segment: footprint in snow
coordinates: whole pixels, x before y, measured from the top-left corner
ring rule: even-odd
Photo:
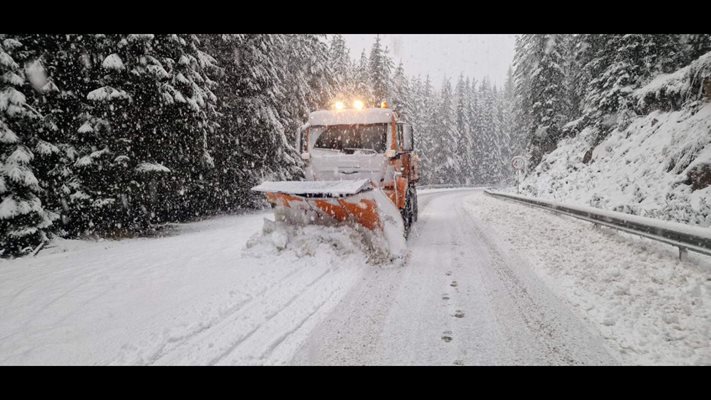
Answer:
[[[446,331],[442,334],[444,335],[440,338],[445,342],[447,343],[449,342],[453,339],[451,335],[453,333],[450,331]]]

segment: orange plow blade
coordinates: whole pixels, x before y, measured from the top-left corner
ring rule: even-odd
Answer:
[[[362,227],[368,230],[384,235],[383,240],[389,243],[390,248],[397,248],[399,252],[406,246],[404,240],[404,226],[399,210],[383,191],[374,187],[368,179],[363,180],[323,181],[297,181],[265,182],[251,190],[265,193],[267,199],[274,207],[276,220],[297,225],[332,225],[345,224]]]
[[[377,210],[377,205],[375,200],[358,196],[358,198],[314,198],[305,197],[283,193],[273,192],[266,192],[267,200],[276,207],[281,208],[287,208],[297,212],[302,212],[307,216],[308,220],[297,218],[300,221],[311,223],[346,222],[352,221],[359,224],[370,230],[378,229],[382,229],[381,222]]]
[[[346,222],[354,222],[370,230],[383,229],[383,224],[380,217],[379,208],[385,207],[397,210],[391,202],[378,201],[378,195],[383,193],[374,189],[368,179],[348,181],[311,181],[265,182],[252,190],[266,193],[267,200],[287,218],[305,223],[328,224]]]

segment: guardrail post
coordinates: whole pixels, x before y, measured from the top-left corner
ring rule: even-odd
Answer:
[[[686,261],[688,258],[688,251],[687,249],[683,247],[679,247],[679,260],[682,261]]]

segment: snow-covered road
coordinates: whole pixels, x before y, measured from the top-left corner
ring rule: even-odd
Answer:
[[[211,365],[252,364],[585,364],[648,363],[709,363],[709,271],[675,261],[673,251],[665,252],[640,239],[614,237],[583,222],[487,197],[479,190],[432,190],[420,196],[420,217],[407,244],[410,252],[406,266],[372,265],[352,229],[308,227],[282,250],[284,239],[260,234],[265,212],[218,218],[179,226],[175,232],[164,237],[99,242],[61,241],[37,256],[12,261],[0,261],[0,364],[188,364]],[[639,258],[640,247],[651,254],[636,270],[601,268],[601,279],[590,278],[589,251],[600,251],[595,245],[616,256],[607,264]],[[639,277],[648,273],[662,280],[652,295],[664,300],[628,296],[639,289]],[[570,236],[590,246],[562,247],[559,242]],[[662,271],[672,271],[676,279],[663,280]],[[670,306],[679,313],[670,316]],[[688,263],[705,261],[693,258]]]
[[[525,263],[516,256],[504,254],[498,246],[498,240],[483,222],[465,207],[464,199],[473,195],[471,190],[454,190],[423,196],[419,223],[408,244],[411,250],[411,257],[406,268],[370,269],[359,283],[337,307],[329,318],[317,328],[294,359],[294,363],[339,364],[459,365],[482,364],[611,364],[617,363],[605,348],[602,339],[583,324],[560,299],[556,298],[532,273]]]

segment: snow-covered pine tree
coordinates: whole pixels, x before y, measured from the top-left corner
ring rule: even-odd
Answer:
[[[537,34],[520,36],[517,41],[514,62],[517,95],[521,98],[517,106],[521,107],[518,126],[525,130],[529,140],[529,156],[533,165],[537,165],[543,155],[553,150],[561,135],[561,129],[566,122],[566,89],[564,85],[565,77],[565,41],[560,40],[560,35],[546,35]]]
[[[373,45],[368,60],[368,78],[369,86],[372,92],[368,102],[373,105],[379,105],[381,101],[388,100],[390,93],[390,80],[393,63],[388,54],[387,49],[383,49],[381,46],[380,36],[376,36],[376,40]]]
[[[143,54],[137,57],[138,65],[129,71],[148,81],[131,79],[133,104],[137,113],[143,110],[154,110],[160,114],[153,116],[145,114],[133,125],[136,133],[142,138],[142,152],[137,155],[140,160],[147,160],[148,164],[144,170],[139,167],[138,172],[147,174],[152,182],[159,183],[156,189],[164,188],[173,196],[168,208],[158,207],[167,220],[185,220],[214,212],[217,204],[213,187],[215,176],[221,174],[215,167],[211,138],[217,129],[216,96],[212,91],[218,86],[211,78],[217,71],[216,60],[206,52],[203,44],[196,34],[166,34],[144,39],[139,35],[129,35],[127,39],[130,45],[132,38],[137,44],[143,42]],[[138,55],[142,52],[137,45]],[[142,98],[146,103],[140,104]]]
[[[511,128],[510,97],[512,93],[507,92],[512,89],[505,86],[503,90],[495,91],[495,115],[494,119],[496,130],[496,150],[498,167],[492,183],[499,183],[511,177],[512,171],[510,161],[513,155],[511,146],[512,144],[510,128]]]
[[[74,49],[80,48],[84,61],[75,67],[81,70],[84,77],[88,77],[89,84],[77,93],[82,97],[73,99],[80,107],[71,123],[74,127],[74,132],[67,131],[66,139],[76,151],[76,160],[71,164],[72,176],[68,184],[73,190],[69,197],[71,206],[66,213],[70,232],[74,234],[98,233],[102,235],[124,234],[134,231],[143,231],[148,225],[150,218],[141,214],[142,204],[132,200],[136,192],[140,192],[142,187],[135,178],[133,169],[138,161],[130,149],[134,138],[126,125],[129,121],[128,114],[135,118],[130,107],[131,95],[126,92],[126,67],[122,58],[117,53],[121,38],[116,35],[85,35],[81,38],[75,38]],[[60,82],[60,87],[80,87],[81,83],[75,81],[78,77],[71,80]]]
[[[77,234],[74,216],[82,217],[85,213],[76,205],[80,200],[76,198],[78,186],[74,168],[78,153],[76,146],[81,144],[76,136],[77,130],[81,124],[80,116],[85,110],[87,101],[84,95],[94,88],[98,73],[92,69],[92,35],[26,34],[17,36],[24,45],[18,55],[24,66],[30,85],[25,93],[29,103],[43,115],[47,128],[41,131],[44,136],[42,151],[36,151],[34,163],[36,175],[43,189],[41,199],[46,208],[60,215],[62,220],[55,223],[56,230],[61,236]]]
[[[616,112],[625,108],[627,97],[644,76],[643,65],[646,51],[644,34],[628,34],[626,35],[606,35],[605,40],[605,46],[598,54],[597,58],[593,60],[595,72],[600,72],[590,80],[585,99],[585,111],[586,123],[598,128],[597,141],[602,140],[607,134],[620,120]]]
[[[412,125],[412,128],[415,135],[415,145],[418,152],[420,152],[419,148],[420,144],[420,135],[423,129],[424,111],[425,104],[423,103],[422,98],[423,84],[420,76],[416,76],[410,79],[408,100],[409,104],[409,113],[407,117],[408,122]]]
[[[224,191],[223,210],[232,210],[245,207],[253,207],[263,202],[263,196],[248,190],[263,179],[284,180],[298,178],[301,173],[301,163],[297,153],[287,136],[283,121],[298,121],[298,116],[292,115],[305,107],[306,100],[303,88],[297,88],[295,93],[289,85],[298,83],[293,81],[282,81],[285,74],[283,61],[278,59],[285,44],[286,37],[281,35],[224,35],[203,37],[223,71],[217,80],[216,94],[218,98],[219,126],[214,145],[216,152],[216,168],[219,172],[219,186]],[[284,97],[301,92],[302,107],[283,104]]]
[[[437,154],[437,135],[439,131],[438,109],[439,99],[435,94],[430,81],[429,74],[422,85],[417,98],[417,104],[419,125],[415,126],[415,130],[417,135],[418,153],[421,159],[422,183],[427,184],[439,183],[437,175],[437,166],[441,161],[442,154]]]
[[[77,130],[80,145],[78,158],[74,165],[80,178],[81,189],[91,200],[90,229],[104,234],[141,232],[148,228],[150,223],[168,220],[186,220],[214,211],[214,192],[209,174],[214,173],[214,161],[209,148],[209,140],[215,129],[215,96],[211,91],[214,84],[209,77],[216,61],[201,49],[201,43],[196,35],[174,35],[129,34],[107,37],[104,44],[96,48],[96,60],[92,62],[93,68],[102,74],[90,92],[84,94],[89,104],[81,118],[83,122]]]
[[[455,182],[459,174],[459,169],[458,160],[456,155],[458,142],[457,137],[455,114],[455,104],[451,82],[448,78],[444,78],[438,101],[436,104],[436,115],[431,119],[432,131],[434,135],[433,145],[431,156],[434,178],[437,183],[451,183]]]
[[[367,107],[371,107],[375,105],[372,101],[373,96],[369,78],[369,61],[364,49],[361,53],[358,63],[353,65],[353,77],[355,90],[354,91],[354,96],[365,102]]]
[[[455,147],[453,151],[453,156],[456,161],[457,167],[457,175],[453,178],[455,183],[466,183],[470,180],[469,177],[472,165],[471,160],[471,156],[473,152],[473,143],[471,133],[469,117],[467,110],[469,101],[467,83],[464,78],[464,74],[460,74],[454,91],[455,125]]]
[[[499,158],[497,153],[496,138],[495,104],[495,94],[488,78],[484,78],[481,82],[479,90],[479,98],[480,104],[479,111],[481,114],[481,122],[479,139],[480,147],[480,157],[479,161],[480,165],[481,177],[483,183],[492,183],[496,178],[498,167]]]
[[[512,156],[522,154],[526,145],[525,138],[517,128],[516,121],[516,96],[514,84],[513,68],[509,67],[507,74],[507,78],[505,82],[503,93],[504,121],[503,125],[509,137],[509,151]]]
[[[558,35],[557,38],[561,41],[560,50],[562,56],[563,82],[564,93],[563,100],[564,101],[563,108],[565,116],[565,121],[572,121],[580,117],[580,106],[581,98],[578,94],[577,88],[576,73],[578,70],[578,66],[576,62],[576,48],[578,44],[578,35]]]
[[[468,96],[469,100],[468,110],[470,127],[470,137],[472,142],[471,167],[471,176],[472,182],[477,183],[484,182],[482,161],[484,154],[482,135],[483,130],[482,103],[476,79],[472,79],[468,88],[469,92]]]
[[[680,35],[679,41],[684,55],[684,65],[688,65],[692,61],[711,50],[711,34],[688,34],[686,35]]]
[[[330,70],[333,77],[333,97],[340,99],[351,99],[355,93],[354,81],[352,75],[352,65],[343,35],[338,34],[334,34],[331,40],[328,51],[328,61]]]
[[[537,62],[535,55],[534,46],[536,42],[536,35],[530,34],[516,36],[513,64],[514,88],[516,96],[515,107],[515,124],[517,130],[527,144],[529,140],[530,134],[533,130],[533,122],[531,110],[534,102],[531,87],[531,77],[533,69]]]
[[[408,120],[412,108],[410,90],[408,79],[405,75],[403,64],[400,62],[392,77],[392,82],[390,83],[392,104],[391,106],[404,120]]]
[[[330,69],[328,57],[328,48],[323,35],[314,35],[296,34],[294,35],[277,35],[276,42],[278,46],[271,55],[277,66],[282,84],[281,91],[282,96],[280,107],[284,112],[281,121],[288,139],[293,142],[297,129],[306,122],[310,112],[318,109],[327,108],[335,95],[332,88],[335,79]]]
[[[22,43],[16,39],[0,35],[0,257],[8,257],[27,254],[47,239],[48,230],[52,224],[52,214],[45,210],[37,194],[41,191],[39,183],[33,172],[32,162],[34,155],[31,149],[39,144],[40,140],[36,132],[42,124],[41,116],[27,104],[25,95],[19,90],[25,83],[25,75],[20,66],[13,58],[15,51],[22,47]]]

